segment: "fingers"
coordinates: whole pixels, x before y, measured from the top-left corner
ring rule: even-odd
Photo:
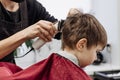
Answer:
[[[48,31],[40,27],[39,30],[38,36],[45,41],[47,41],[45,42],[51,41],[52,37]]]
[[[41,20],[36,23],[23,30],[22,33],[25,33],[26,39],[34,39],[35,37],[39,37],[40,38],[46,42],[47,42],[51,41],[54,36],[55,35],[57,31],[54,25],[52,25],[54,24],[48,21]]]
[[[53,23],[46,21],[41,20],[41,22],[40,20],[37,24],[39,27],[39,37],[45,41],[47,41],[47,42],[52,40],[52,39],[56,32],[57,31],[53,24]]]
[[[53,24],[53,23],[46,21],[41,20],[38,22],[38,26],[39,25],[45,30],[49,32],[52,37],[55,33],[56,29]]]

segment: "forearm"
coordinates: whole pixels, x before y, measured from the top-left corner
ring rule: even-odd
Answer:
[[[17,48],[17,47],[27,40],[29,39],[33,39],[37,37],[38,37],[45,41],[46,42],[47,42],[51,41],[53,37],[56,32],[56,30],[53,24],[53,23],[46,21],[40,20],[42,21],[39,21],[36,23],[21,31],[11,36],[10,37],[0,41],[0,59],[1,59]]]
[[[21,32],[19,32],[15,34],[10,37],[0,41],[0,59],[1,59],[12,52],[14,50],[20,45],[28,39],[24,38],[27,37]]]

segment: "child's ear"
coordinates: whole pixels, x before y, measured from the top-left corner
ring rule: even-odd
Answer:
[[[85,38],[80,39],[77,43],[76,46],[76,48],[80,51],[81,51],[85,48],[87,47],[87,39]]]

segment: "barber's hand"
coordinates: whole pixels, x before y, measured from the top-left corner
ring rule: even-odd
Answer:
[[[32,25],[24,30],[23,31],[25,32],[26,36],[28,39],[32,39],[36,37],[38,37],[43,40],[47,42],[52,40],[52,39],[56,33],[57,31],[53,23],[49,22],[50,21],[41,20],[36,23]]]
[[[71,8],[68,13],[67,16],[68,17],[69,17],[78,13],[81,13],[82,15],[83,11],[83,10],[79,8],[80,9],[76,8]]]

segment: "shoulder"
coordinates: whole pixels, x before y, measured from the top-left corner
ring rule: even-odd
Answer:
[[[36,2],[36,0],[26,0],[27,4],[32,4]]]
[[[42,6],[42,4],[36,0],[26,0],[27,6],[28,8],[32,8],[38,6]]]
[[[45,8],[41,3],[36,0],[26,0],[27,8],[29,12],[33,12],[37,14],[36,15],[40,13],[44,12]]]

